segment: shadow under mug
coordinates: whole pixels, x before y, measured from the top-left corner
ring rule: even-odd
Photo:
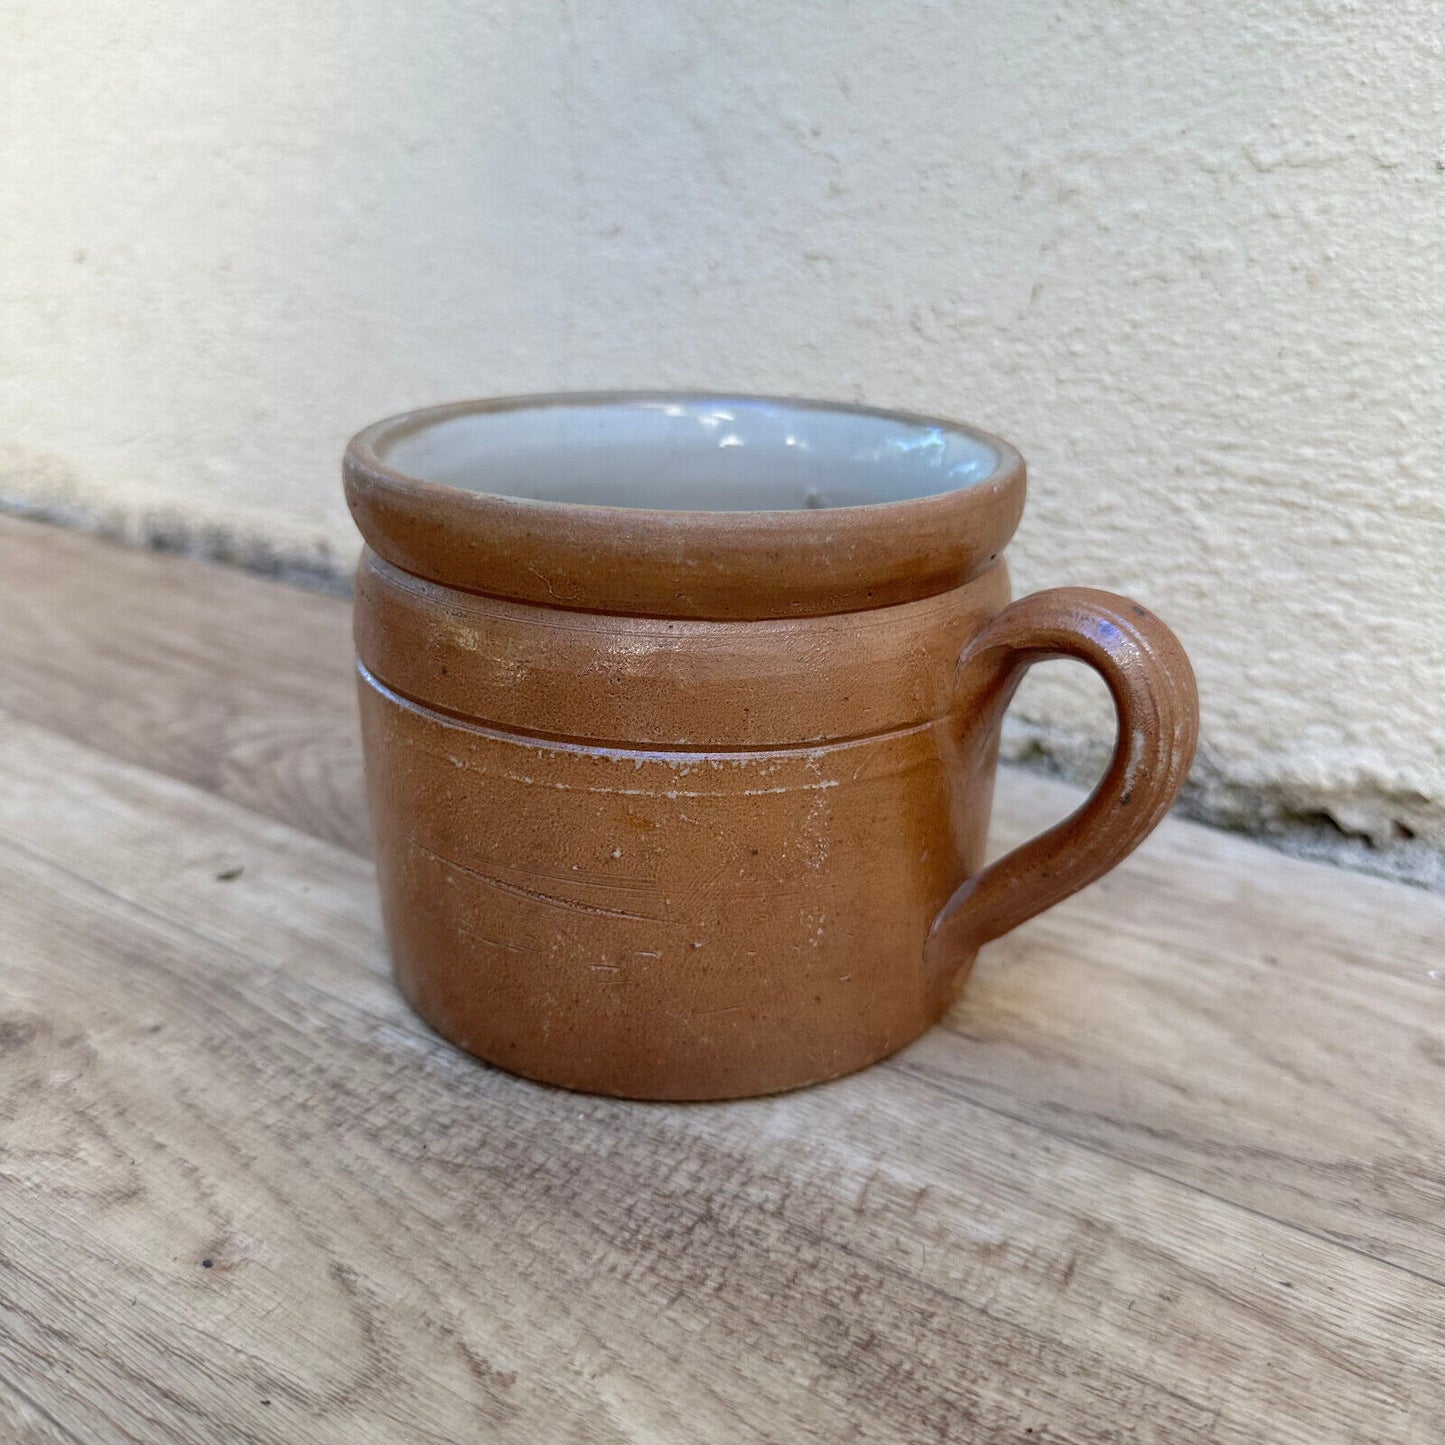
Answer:
[[[386,927],[399,986],[420,1015],[460,1047],[515,1073],[586,1092],[672,1100],[750,1096],[852,1072],[901,1048],[938,1020],[965,981],[978,948],[1110,870],[1157,825],[1183,784],[1197,739],[1197,701],[1191,667],[1173,634],[1141,605],[1104,592],[1066,587],[1012,601],[1002,554],[1024,506],[1024,462],[1007,443],[953,422],[842,405],[731,395],[618,393],[510,398],[422,410],[370,426],[351,441],[343,464],[348,502],[367,544],[358,572],[355,623],[366,774]],[[1083,660],[1105,678],[1118,710],[1118,742],[1107,774],[1077,813],[985,868],[983,860],[1002,713],[1028,665],[1061,655]]]

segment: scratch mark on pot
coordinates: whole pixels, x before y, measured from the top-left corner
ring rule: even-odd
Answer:
[[[556,908],[597,916],[612,917],[633,921],[656,922],[663,921],[653,916],[593,904],[527,887],[501,879],[448,858],[422,843],[414,837],[409,837],[408,842],[414,847],[443,865],[484,885],[509,895]]]
[[[507,943],[487,936],[463,923],[458,922],[453,924],[457,931],[485,945],[520,954],[534,953],[540,951],[533,946],[526,946]]]
[[[550,580],[535,566],[528,565],[526,570],[542,582],[551,597],[560,601],[568,600],[554,588]]]

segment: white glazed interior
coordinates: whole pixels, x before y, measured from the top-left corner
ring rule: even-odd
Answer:
[[[427,481],[487,493],[554,502],[689,511],[766,511],[867,505],[927,497],[976,485],[996,473],[1002,459],[985,438],[943,424],[859,410],[741,397],[656,398],[637,397],[547,402],[452,413],[401,431],[378,447],[381,461],[395,470]]]

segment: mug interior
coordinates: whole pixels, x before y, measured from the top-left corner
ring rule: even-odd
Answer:
[[[859,408],[744,397],[633,397],[524,401],[433,415],[376,440],[377,458],[392,470],[429,482],[480,493],[549,502],[678,511],[790,511],[875,505],[934,496],[975,486],[995,475],[1004,460],[987,438],[937,421]]]

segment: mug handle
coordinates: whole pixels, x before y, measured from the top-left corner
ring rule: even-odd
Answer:
[[[1023,674],[1034,662],[1066,656],[1084,661],[1103,677],[1114,699],[1118,722],[1117,742],[1109,768],[1088,799],[1069,817],[992,863],[959,886],[936,917],[925,946],[925,966],[951,980],[977,949],[1103,876],[1134,850],[1162,819],[1182,787],[1194,755],[1198,730],[1198,700],[1193,670],[1177,638],[1155,615],[1131,600],[1100,590],[1066,587],[1030,594],[1005,608],[962,650],[955,677],[955,710],[962,721],[964,766],[974,767],[993,739]]]

